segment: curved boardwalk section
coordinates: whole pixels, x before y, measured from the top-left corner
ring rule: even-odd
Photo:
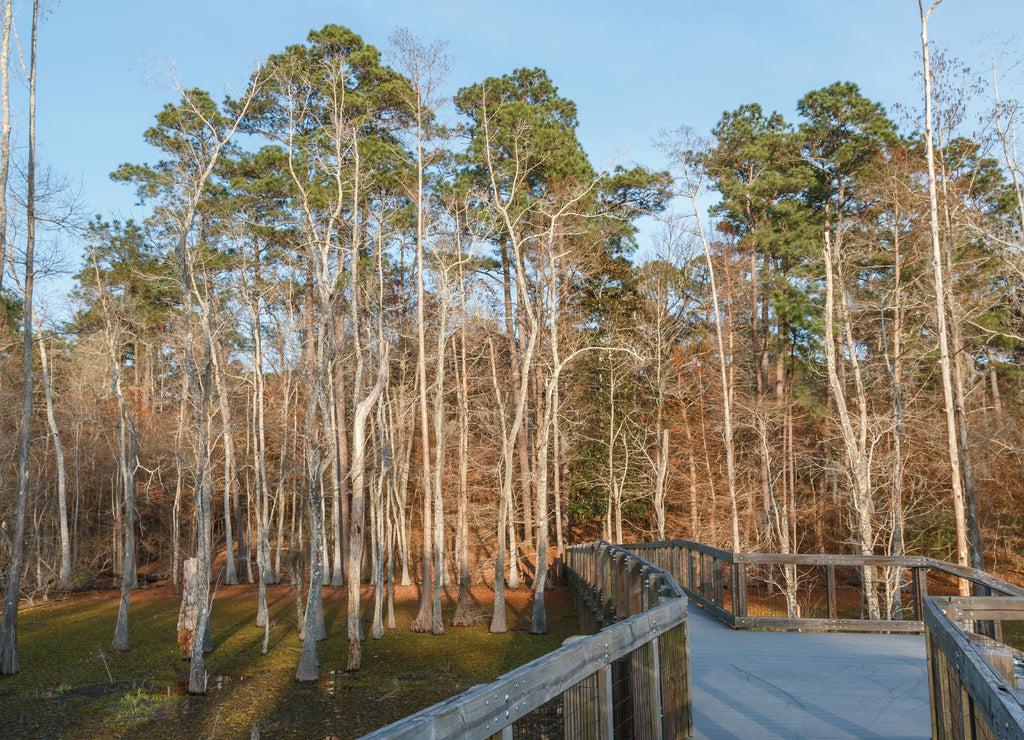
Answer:
[[[931,738],[925,643],[923,635],[885,635],[881,634],[735,631],[691,604],[689,615],[692,693],[695,737],[710,740],[753,740],[765,738],[826,740],[833,737],[869,740],[881,738]]]

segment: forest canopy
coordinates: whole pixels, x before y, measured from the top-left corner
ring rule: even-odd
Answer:
[[[194,556],[230,584],[247,581],[265,586],[308,557],[310,598],[304,629],[315,638],[323,623],[313,601],[323,585],[349,587],[349,668],[359,667],[359,584],[378,585],[373,636],[383,635],[380,586],[424,584],[416,631],[442,632],[441,586],[459,585],[454,625],[467,621],[469,584],[487,582],[497,591],[491,631],[505,630],[503,588],[529,582],[535,591],[532,631],[543,632],[547,567],[572,543],[600,538],[615,543],[683,538],[738,551],[927,555],[1005,571],[1020,569],[1024,329],[1024,215],[1016,107],[943,53],[932,52],[926,113],[914,100],[894,114],[846,80],[809,91],[782,113],[738,100],[705,137],[685,127],[661,135],[662,161],[603,170],[591,161],[578,138],[579,112],[542,68],[521,68],[448,93],[446,48],[399,31],[381,51],[344,26],[328,25],[265,59],[242,90],[224,100],[182,84],[141,135],[152,155],[110,174],[148,206],[143,221],[103,215],[64,224],[86,255],[73,279],[74,316],[59,326],[32,320],[31,251],[20,246],[42,214],[7,193],[0,330],[0,535],[4,582],[43,592],[113,576],[123,585],[123,617],[139,572],[181,579],[185,559]],[[873,617],[891,609],[899,583],[880,582],[867,588]],[[314,638],[305,641],[299,679],[315,675]],[[655,232],[652,248],[638,255],[640,220]],[[1,184],[6,189],[10,143],[4,140]],[[202,665],[202,640],[194,641],[193,668]]]

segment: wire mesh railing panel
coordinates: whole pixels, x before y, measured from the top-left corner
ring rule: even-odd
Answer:
[[[599,740],[596,724],[592,723],[588,725],[581,724],[571,725],[565,714],[566,702],[563,694],[534,709],[515,721],[512,726],[512,737],[516,740],[571,740],[575,738],[590,740]],[[581,718],[577,715],[574,719],[578,722]],[[588,728],[592,734],[586,734]]]
[[[803,618],[825,619],[831,618],[830,611],[828,583],[826,568],[821,566],[793,565],[792,569],[796,582],[793,588],[796,605],[796,616]]]
[[[865,614],[863,592],[862,588],[864,583],[862,568],[858,566],[836,566],[835,571],[835,614],[837,619],[863,619]]]
[[[945,693],[946,707],[945,718],[948,723],[947,731],[949,737],[959,740],[969,736],[965,735],[964,721],[964,695],[959,678],[954,666],[947,660],[943,660],[946,675],[944,679],[945,683],[949,688]]]
[[[747,615],[751,617],[786,617],[785,593],[781,585],[781,567],[774,565],[766,564],[762,565],[748,566],[746,587],[747,597]]]
[[[633,729],[633,714],[634,706],[631,675],[631,661],[626,658],[614,662],[611,667],[612,685],[612,718],[613,736],[619,740],[630,740],[634,738]]]
[[[656,679],[650,657],[653,645],[647,644],[635,650],[612,664],[612,702],[613,736],[618,740],[645,740],[656,736],[656,727],[660,727],[660,697],[655,697],[652,684]]]
[[[553,738],[563,737],[568,739],[575,738],[582,740],[601,740],[600,725],[601,727],[602,711],[599,694],[600,686],[598,674],[592,674],[563,692],[561,709],[563,722],[561,735],[554,732],[549,736]]]

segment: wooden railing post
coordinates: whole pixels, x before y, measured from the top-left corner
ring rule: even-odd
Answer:
[[[1002,676],[1009,686],[1015,686],[1016,682],[1014,658],[1008,646],[1001,644],[994,644],[990,642],[978,645],[978,648],[981,653],[996,669]]]
[[[915,614],[915,619],[921,622],[924,618],[924,599],[927,595],[927,570],[923,567],[914,567],[912,570],[912,590]]]
[[[611,665],[605,665],[598,670],[598,690],[597,694],[598,710],[598,721],[597,734],[598,740],[614,740],[612,670]]]
[[[944,714],[948,709],[947,699],[941,690],[942,682],[942,676],[946,671],[942,654],[935,646],[930,629],[926,631],[926,654],[928,675],[929,699],[933,738],[945,737],[944,729],[948,727]],[[916,583],[916,573],[918,569],[914,569],[914,579]],[[918,613],[918,618],[923,618],[923,613]]]
[[[658,606],[661,602],[661,596],[664,586],[662,573],[648,573],[646,581],[646,587],[644,591],[644,598],[643,609],[645,612]]]
[[[643,598],[642,593],[645,588],[646,575],[648,567],[642,564],[642,560],[630,558],[628,562],[629,581],[628,596],[628,607],[630,616],[641,613],[645,610],[643,603]]]
[[[835,565],[829,562],[826,566],[826,596],[828,619],[833,620],[837,619],[836,582]]]
[[[647,677],[647,696],[642,698],[646,699],[647,707],[648,725],[652,740],[662,740],[663,735],[661,695],[661,678],[659,644],[659,640],[656,636],[650,640],[643,649],[645,669]],[[638,701],[642,697],[636,697]]]
[[[600,596],[601,600],[601,615],[602,627],[614,622],[613,600],[615,591],[614,559],[611,550],[604,545],[601,549],[601,571],[602,571]]]
[[[685,621],[675,628],[658,639],[661,698],[661,712],[662,738],[688,738],[693,737],[692,707],[690,693],[689,658],[687,626]]]
[[[712,560],[712,584],[713,602],[722,609],[724,607],[723,570],[723,561],[719,558],[715,556],[711,556]]]
[[[614,607],[615,621],[620,621],[630,616],[629,607],[629,596],[630,584],[629,563],[622,552],[616,552],[615,557],[615,574]]]
[[[732,597],[733,601],[733,614],[735,618],[745,618],[748,616],[747,607],[747,588],[746,563],[738,563],[734,562],[733,566],[732,585],[733,593]]]

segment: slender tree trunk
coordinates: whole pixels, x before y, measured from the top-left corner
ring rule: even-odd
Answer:
[[[514,504],[513,493],[510,489],[507,505],[508,543],[508,567],[509,573],[508,586],[514,590],[520,589],[519,562],[519,552],[514,512]]]
[[[400,585],[405,586],[413,585],[409,570],[410,560],[410,553],[408,531],[407,511],[409,476],[414,436],[411,424],[401,424],[403,443],[400,450],[398,461],[398,479],[396,495],[396,510],[395,514],[399,554],[401,561],[401,576]],[[404,408],[404,387],[399,393],[400,411]],[[410,410],[410,417],[415,419],[415,410]]]
[[[255,520],[257,573],[257,610],[256,625],[270,629],[267,601],[267,577],[270,567],[268,531],[270,522],[267,507],[269,496],[269,484],[266,465],[265,377],[263,370],[263,352],[260,301],[259,297],[248,294],[246,298],[252,322],[253,363],[253,461],[256,472],[255,479],[255,503],[250,492],[248,498],[250,505],[250,520]],[[240,529],[240,554],[246,562],[248,579],[252,580],[250,548],[250,538],[242,538]],[[254,253],[254,284],[258,281],[259,267],[259,254]]]
[[[375,384],[367,396],[361,400],[354,413],[353,429],[351,527],[349,536],[348,623],[348,633],[349,649],[347,671],[358,670],[361,662],[360,589],[359,573],[363,547],[365,469],[366,465],[366,425],[370,414],[384,389],[388,375],[388,345],[383,341],[380,351],[380,363]]]
[[[432,611],[432,634],[439,635],[444,633],[444,623],[441,606],[441,590],[446,584],[445,547],[443,507],[444,464],[445,460],[446,438],[444,431],[444,386],[446,346],[446,329],[448,318],[448,309],[447,286],[442,286],[441,307],[436,352],[433,411],[434,449],[434,461],[432,471],[434,479],[431,487],[433,492],[434,576]]]
[[[422,466],[423,508],[422,518],[423,546],[420,610],[410,628],[415,632],[427,632],[433,630],[433,582],[432,569],[434,537],[432,504],[433,500],[428,409],[428,390],[426,372],[426,324],[425,315],[424,258],[425,218],[424,213],[422,148],[417,146],[417,193],[416,202],[417,214],[416,225],[417,349],[417,384],[419,395],[419,419]]]
[[[988,374],[993,409],[998,420],[1002,414],[1002,405],[994,354],[990,346],[986,346],[986,354]]]
[[[114,390],[119,402],[120,412],[120,429],[119,460],[124,500],[124,562],[122,573],[121,594],[118,615],[111,647],[111,652],[125,652],[129,651],[128,627],[127,623],[130,597],[130,592],[136,584],[134,532],[135,509],[134,490],[134,474],[137,467],[138,449],[137,438],[120,387],[120,376],[115,355],[114,362]]]
[[[698,497],[697,486],[697,468],[693,437],[687,408],[683,405],[682,412],[682,421],[687,447],[687,455],[689,478],[690,540],[699,541],[699,517],[697,501]],[[706,446],[706,436],[702,435],[704,439]]]
[[[936,176],[932,127],[932,85],[927,28],[929,16],[942,0],[936,0],[925,12],[923,2],[919,0],[923,66],[925,86],[925,149],[928,171],[930,229],[940,364],[949,459],[958,561],[961,566],[970,566],[964,492],[962,486],[962,474],[957,436],[947,323],[947,310],[945,304],[945,281],[938,218]],[[961,595],[970,595],[966,580],[960,579]]]
[[[886,365],[891,378],[893,399],[892,410],[893,427],[892,432],[892,481],[890,498],[891,520],[890,553],[897,558],[905,555],[904,533],[905,523],[903,500],[903,483],[904,473],[902,444],[904,435],[903,424],[904,418],[903,395],[903,354],[904,310],[902,292],[902,262],[900,233],[898,229],[893,229],[894,275],[893,304],[892,308],[893,318],[891,349],[885,320],[887,308],[883,303],[881,314],[882,339]],[[888,613],[890,619],[897,620],[902,618],[902,592],[904,577],[902,568],[891,568],[888,586],[889,598]],[[898,211],[895,220],[899,221]]]
[[[387,568],[387,629],[396,629],[394,602],[395,574],[395,560],[397,525],[393,498],[395,489],[393,477],[389,485],[389,493],[386,506],[389,525],[386,532]]]
[[[732,423],[732,388],[727,369],[732,367],[733,363],[727,359],[722,327],[722,316],[719,304],[717,283],[709,245],[698,216],[697,226],[704,250],[705,259],[708,269],[712,294],[712,306],[715,316],[715,328],[719,359],[720,380],[722,387],[722,394],[725,446],[726,450],[727,479],[732,523],[732,551],[740,551],[739,522],[736,486],[735,458]],[[696,213],[696,201],[694,207]]]
[[[281,574],[281,562],[283,547],[285,512],[287,505],[287,497],[285,493],[285,484],[288,477],[287,468],[287,462],[289,458],[290,444],[294,446],[294,441],[289,441],[298,436],[297,403],[296,408],[295,434],[291,434],[292,425],[289,419],[289,410],[292,393],[290,374],[286,377],[281,416],[282,420],[282,452],[278,474],[278,479],[275,496],[277,511],[277,528],[275,566],[267,579],[269,583],[280,583]],[[282,343],[281,359],[282,363],[286,354]],[[265,519],[268,523],[267,529],[269,529],[270,516],[265,514]],[[269,538],[266,545],[269,561]],[[295,505],[291,507],[294,522]],[[264,505],[269,507],[269,502],[265,498]]]
[[[827,224],[824,230],[826,285],[825,326],[825,345],[829,384],[840,422],[850,480],[855,525],[853,533],[862,555],[872,555],[874,537],[872,528],[873,516],[870,475],[870,464],[867,458],[866,431],[866,399],[860,379],[859,369],[855,366],[860,433],[855,430],[850,417],[845,389],[839,377],[834,322],[834,315],[836,309],[834,267],[836,260],[831,238],[831,226]],[[869,618],[878,619],[879,615],[873,568],[864,567],[864,592],[867,597]],[[848,314],[842,306],[848,297],[841,282],[839,308],[844,324],[842,328],[851,352],[851,362],[856,363],[856,351],[854,347]],[[842,233],[838,227],[835,233]]]
[[[238,483],[236,477],[236,457],[235,440],[232,425],[231,406],[227,390],[227,384],[223,374],[227,359],[222,342],[218,340],[211,355],[213,362],[213,375],[217,390],[222,427],[224,454],[223,514],[225,538],[225,582],[230,585],[237,585],[236,563],[232,522],[232,510],[231,506],[232,494],[236,502],[238,497]]]
[[[210,605],[209,592],[211,561],[210,515],[212,499],[212,493],[210,489],[208,412],[210,403],[212,361],[210,355],[212,348],[206,343],[203,359],[198,362],[194,356],[187,358],[186,373],[189,377],[190,393],[196,437],[193,459],[195,482],[194,500],[195,504],[195,545],[197,554],[198,584],[196,590],[198,613],[192,645],[188,692],[194,695],[206,693],[207,677],[204,665],[204,650],[205,636],[209,628]],[[191,314],[191,298],[185,301],[187,314]]]
[[[171,533],[172,545],[172,581],[177,591],[180,585],[180,579],[182,571],[181,544],[181,504],[184,473],[182,465],[181,456],[175,456],[175,468],[176,480],[174,501],[172,507],[172,529]],[[182,441],[185,423],[185,409],[190,404],[188,380],[186,376],[182,376],[181,400],[175,437],[175,444],[177,449],[183,449]]]
[[[388,516],[385,489],[389,485],[390,459],[393,444],[387,424],[387,394],[385,393],[377,404],[376,415],[377,434],[381,451],[381,463],[373,466],[378,470],[372,483],[371,524],[373,564],[371,578],[374,594],[374,614],[371,635],[374,640],[382,639],[385,634],[384,618],[383,614],[385,594],[385,560],[390,530],[390,520]]]
[[[332,502],[332,514],[335,521],[335,534],[333,568],[330,585],[339,587],[345,584],[344,536],[349,527],[349,464],[345,394],[344,368],[339,364],[334,373],[333,405],[334,432],[336,439],[336,455],[337,483]],[[345,346],[345,321],[339,320],[336,325],[335,347],[339,351]],[[358,580],[358,573],[352,576]]]
[[[980,496],[974,473],[973,456],[971,446],[970,424],[966,404],[966,378],[967,372],[965,357],[967,349],[963,340],[959,317],[954,297],[950,296],[952,340],[955,351],[953,357],[954,403],[958,434],[957,442],[960,459],[966,510],[968,539],[970,547],[971,566],[980,570],[984,569],[983,554],[983,544],[978,516],[978,508]]]
[[[53,407],[53,390],[45,342],[42,338],[39,343],[41,359],[41,368],[45,394],[47,419],[54,445],[57,473],[57,481],[60,557],[59,589],[67,589],[73,585],[73,568],[67,506],[67,493],[65,461],[61,436],[55,417]]]
[[[2,108],[2,120],[0,120],[0,291],[2,291],[4,274],[6,270],[8,245],[8,219],[6,195],[8,182],[10,155],[10,140],[12,128],[9,89],[9,80],[10,38],[14,21],[13,0],[5,0],[4,4],[2,37],[0,35],[0,108]],[[6,313],[0,311],[0,339],[6,334],[8,328]]]
[[[3,616],[0,620],[0,675],[12,675],[20,672],[17,651],[17,616],[23,558],[29,479],[33,379],[32,342],[33,334],[32,307],[34,277],[35,217],[35,119],[36,51],[38,11],[38,0],[34,0],[31,38],[29,127],[27,220],[28,228],[25,256],[23,350],[24,385],[18,443],[18,480],[14,535],[5,592]],[[0,65],[6,70],[6,59],[2,59]]]
[[[315,436],[316,392],[312,386],[307,392],[305,429],[308,445],[306,471],[306,507],[309,517],[310,582],[304,616],[302,647],[296,680],[301,682],[316,681],[320,676],[319,662],[316,655],[316,644],[319,630],[317,618],[318,602],[322,599],[323,567],[320,551],[323,523],[321,517],[321,477],[323,468],[321,448]]]
[[[459,592],[452,626],[470,626],[472,622],[469,603],[471,584],[468,551],[468,477],[469,455],[469,423],[466,330],[467,318],[463,302],[463,315],[460,330],[459,355],[455,363],[457,375],[459,440],[458,447],[459,473],[459,494],[457,520],[457,534],[456,549],[459,565]],[[463,281],[463,296],[466,285]]]
[[[513,441],[516,435],[509,435],[505,415],[505,407],[497,374],[497,363],[494,346],[490,344],[490,367],[499,423],[501,432],[502,451],[500,469],[500,495],[497,507],[496,548],[494,563],[494,603],[492,620],[489,629],[493,635],[507,632],[505,600],[505,589],[506,533],[508,529],[508,512],[511,502]]]

